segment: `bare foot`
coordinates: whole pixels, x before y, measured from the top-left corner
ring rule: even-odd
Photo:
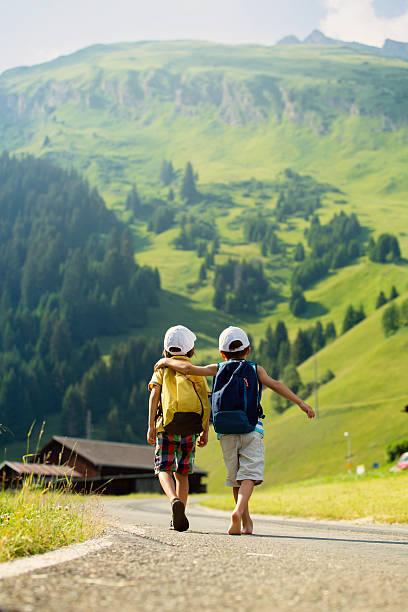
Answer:
[[[249,517],[243,518],[242,523],[243,529],[242,533],[245,535],[252,535],[253,531],[253,523],[252,519],[248,516]]]
[[[231,516],[231,523],[227,533],[230,535],[241,535],[241,517],[238,513],[234,511]]]

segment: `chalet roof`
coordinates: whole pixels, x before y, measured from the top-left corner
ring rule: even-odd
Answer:
[[[28,474],[47,476],[55,476],[82,477],[82,474],[73,468],[68,466],[63,466],[31,463],[29,464],[20,462],[4,461],[0,466],[0,470],[7,467],[18,474],[24,475],[22,474],[30,475]]]
[[[131,468],[142,468],[150,471],[153,469],[154,461],[154,448],[148,445],[130,444],[125,443],[101,441],[60,436],[53,436],[52,440],[44,448],[40,453],[54,441],[88,460],[96,466],[122,467]],[[206,476],[206,471],[194,466],[194,473],[200,473]]]

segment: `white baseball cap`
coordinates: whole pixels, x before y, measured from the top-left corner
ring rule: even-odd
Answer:
[[[178,355],[183,355],[190,351],[194,346],[196,338],[195,334],[185,326],[179,325],[167,329],[164,339],[164,349],[171,354]],[[170,351],[169,348],[175,348],[180,349],[177,351]]]
[[[247,335],[242,329],[238,327],[230,326],[222,331],[219,337],[219,350],[225,352],[236,352],[241,351],[245,349],[250,346],[250,342]],[[229,348],[233,341],[240,341],[241,345],[236,348],[232,349]]]

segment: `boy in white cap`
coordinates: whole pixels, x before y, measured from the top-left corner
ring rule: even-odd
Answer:
[[[155,366],[156,371],[163,367],[172,368],[182,373],[206,376],[215,376],[212,398],[212,407],[214,427],[220,441],[228,474],[225,485],[232,487],[236,505],[232,514],[228,531],[229,535],[253,534],[253,523],[249,513],[248,502],[255,486],[263,482],[264,463],[263,426],[261,417],[260,398],[263,384],[285,398],[295,403],[311,418],[315,417],[313,409],[282,383],[271,378],[261,366],[245,360],[251,350],[247,334],[240,328],[231,326],[221,332],[219,339],[219,351],[228,364],[212,364],[205,366],[196,366],[189,363],[182,363],[171,358],[161,359]],[[240,404],[245,404],[245,408],[225,405],[239,402],[239,392],[244,398]],[[239,388],[237,394],[236,390],[237,384]]]
[[[174,369],[156,369],[149,384],[150,395],[149,404],[149,418],[147,436],[148,443],[155,447],[155,472],[158,476],[164,492],[171,502],[172,514],[171,527],[178,531],[185,531],[190,527],[185,512],[189,488],[188,474],[193,472],[196,440],[200,448],[208,443],[209,414],[210,410],[208,397],[209,391],[206,379],[202,376],[187,376],[174,371]],[[190,364],[190,359],[194,353],[194,345],[196,338],[193,332],[184,326],[178,325],[167,330],[164,339],[164,349],[163,354],[178,363]]]

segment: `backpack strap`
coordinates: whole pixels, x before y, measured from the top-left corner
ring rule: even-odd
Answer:
[[[260,419],[266,418],[262,408],[261,403],[262,389],[262,385],[260,381],[259,380],[257,372],[257,364],[253,362],[251,362],[253,368],[254,368],[257,379],[258,387],[258,414]]]

